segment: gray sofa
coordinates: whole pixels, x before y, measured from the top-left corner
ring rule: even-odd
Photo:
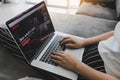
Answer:
[[[59,14],[59,17],[58,14],[53,13],[50,15],[55,17],[52,17],[53,22],[55,26],[55,28],[56,30],[65,32],[75,35],[85,37],[90,37],[98,35],[104,33],[108,31],[114,30],[116,24],[118,23],[119,19],[119,6],[120,0],[116,0],[116,2],[113,2],[115,6],[111,8],[106,6],[102,6],[97,3],[95,5],[92,1],[92,0],[89,2],[85,0],[81,0],[80,5],[76,13],[76,15],[71,15]],[[63,24],[65,21],[66,23],[63,26]]]
[[[54,26],[56,30],[72,34],[77,36],[86,37],[84,38],[95,36],[109,31],[113,30],[118,21],[114,20],[104,19],[90,16],[86,15],[81,15],[83,14],[77,15],[72,15],[60,14],[52,13],[51,16]]]
[[[56,13],[50,13],[51,18],[54,26],[56,30],[61,31],[67,33],[68,33],[79,36],[86,37],[86,38],[89,37],[95,36],[106,32],[109,31],[113,30],[118,21],[116,19],[112,19],[108,17],[108,18],[105,19],[104,17],[99,17],[86,14],[77,13],[77,15],[71,15]],[[18,80],[16,79],[21,78],[27,76],[33,77],[44,78],[47,76],[45,75],[41,72],[36,71],[35,69],[28,65],[23,63],[24,62],[19,61],[19,59],[17,57],[13,56],[11,51],[7,50],[6,48],[1,45],[0,46],[0,80]],[[6,20],[14,16],[19,13],[22,8],[20,8],[25,6],[19,6],[8,4],[4,4],[7,6],[1,5],[0,6],[0,12],[2,16],[0,16],[0,19],[5,19],[5,20],[1,22],[4,24]],[[49,77],[50,75],[46,77],[50,78],[47,80],[54,80],[50,77]],[[8,17],[7,18],[7,14],[12,14]],[[88,9],[86,13],[89,13],[89,11]],[[114,16],[118,14],[113,13],[114,15]],[[6,7],[6,6],[10,8],[9,9],[7,8]],[[82,4],[80,6],[84,4],[82,2]],[[89,9],[92,10],[94,9]],[[96,11],[95,9],[94,11]]]

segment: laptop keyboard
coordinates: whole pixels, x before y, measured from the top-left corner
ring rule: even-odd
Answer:
[[[48,48],[42,57],[41,57],[40,61],[42,61],[46,63],[51,64],[57,66],[57,64],[52,61],[51,58],[51,54],[56,51],[65,50],[65,47],[60,45],[60,40],[64,39],[63,38],[63,36],[57,35],[54,39],[53,41]]]

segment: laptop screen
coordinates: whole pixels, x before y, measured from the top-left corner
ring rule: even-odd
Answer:
[[[31,60],[34,56],[36,52],[40,48],[42,44],[50,33],[54,32],[54,29],[50,18],[45,4],[46,3],[42,2],[38,4],[26,11],[10,20],[6,23],[12,35],[16,41],[19,47],[24,55],[28,61],[32,61]]]

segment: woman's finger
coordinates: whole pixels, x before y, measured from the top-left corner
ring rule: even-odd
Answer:
[[[57,51],[52,54],[58,56],[63,57],[64,55],[63,56],[64,52],[62,51]]]
[[[55,59],[51,59],[52,61],[58,64],[62,63],[60,61]]]
[[[51,55],[51,58],[57,60],[61,60],[62,57],[54,55]]]
[[[72,40],[70,39],[66,39],[64,40],[59,44],[63,45],[68,43],[72,43]]]
[[[66,44],[65,46],[72,49],[76,48],[76,46],[72,44]]]
[[[66,37],[64,38],[59,42],[61,42],[67,39],[70,39],[70,37]]]

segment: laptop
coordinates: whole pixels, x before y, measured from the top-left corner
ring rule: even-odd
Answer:
[[[41,2],[29,9],[11,19],[6,22],[6,24],[8,28],[9,32],[14,40],[19,49],[21,53],[24,57],[27,62],[28,63],[32,66],[36,67],[43,70],[50,72],[69,79],[72,80],[77,80],[78,76],[77,74],[73,72],[63,68],[58,65],[51,60],[51,54],[56,51],[61,50],[65,51],[68,53],[69,53],[77,58],[81,61],[82,60],[82,56],[84,51],[84,48],[78,49],[73,49],[75,50],[65,48],[65,46],[61,46],[59,42],[66,36],[72,36],[74,35],[67,34],[62,32],[56,31],[55,30],[50,17],[44,1]]]

